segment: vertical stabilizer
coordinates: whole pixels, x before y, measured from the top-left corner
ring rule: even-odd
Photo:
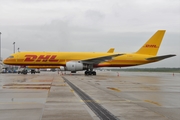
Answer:
[[[108,53],[113,53],[114,52],[114,48],[110,48],[107,52]]]
[[[161,42],[163,38],[165,31],[166,30],[159,30],[144,44],[136,53],[140,54],[155,55],[156,55],[158,51],[161,44]]]

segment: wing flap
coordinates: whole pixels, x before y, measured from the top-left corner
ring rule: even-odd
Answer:
[[[104,56],[93,58],[82,60],[81,61],[82,63],[89,64],[99,64],[99,63],[111,60],[115,57],[120,56],[125,54],[113,54],[111,55]]]
[[[150,60],[155,61],[153,60],[157,61],[165,59],[170,57],[177,56],[173,54],[169,54],[171,55],[166,55],[153,57],[148,58],[145,60],[149,60],[152,61]]]

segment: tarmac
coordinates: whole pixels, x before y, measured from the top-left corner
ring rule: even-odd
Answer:
[[[70,120],[98,120],[103,119],[100,114],[106,114],[107,118],[103,118],[108,120],[108,116],[111,115],[118,120],[166,120],[179,120],[180,116],[180,73],[150,72],[121,72],[101,71],[97,71],[97,76],[85,76],[82,71],[75,74],[71,74],[67,72],[67,74],[59,74],[56,72],[44,72],[33,74],[28,73],[27,75],[17,74],[0,74],[0,120]],[[81,96],[89,96],[86,100]],[[73,89],[72,85],[77,87]],[[97,111],[102,109],[101,113]],[[78,93],[77,88],[80,92]]]

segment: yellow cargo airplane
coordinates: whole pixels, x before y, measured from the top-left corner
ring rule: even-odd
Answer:
[[[85,75],[96,75],[96,72],[92,70],[94,69],[92,68],[101,67],[123,67],[140,65],[155,62],[171,57],[175,56],[177,56],[173,54],[160,56],[156,56],[156,55],[158,51],[165,32],[165,30],[158,30],[138,51],[133,53],[114,53],[114,49],[110,50],[107,52],[20,52],[13,54],[2,62],[4,62],[4,64],[13,65],[37,66],[64,66],[65,70],[73,72],[85,70]]]
[[[27,66],[28,68],[33,69],[41,69],[54,68],[59,68],[64,71],[64,70],[65,69],[60,66],[49,66],[46,65],[42,66]],[[113,53],[114,52],[114,48],[110,48],[107,52],[108,53]]]
[[[60,68],[60,66],[27,66],[27,68],[34,69],[41,69],[54,68]]]

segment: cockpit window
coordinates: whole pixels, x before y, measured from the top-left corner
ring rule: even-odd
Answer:
[[[7,58],[14,58],[14,56],[10,56]]]

